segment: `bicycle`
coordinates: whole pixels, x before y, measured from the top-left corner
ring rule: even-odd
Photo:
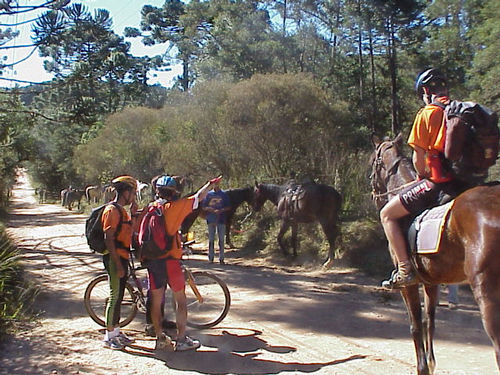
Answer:
[[[187,325],[193,328],[204,329],[213,327],[221,322],[228,314],[231,301],[230,292],[225,282],[209,271],[192,271],[182,262],[182,269],[186,279],[186,289],[188,317]],[[121,309],[120,327],[124,327],[133,321],[138,311],[146,313],[146,299],[147,287],[137,275],[137,271],[144,270],[145,266],[135,267],[133,257],[129,257],[129,278],[126,284]],[[98,324],[105,327],[105,312],[109,296],[108,275],[104,274],[97,277],[90,281],[84,293],[84,302],[86,310],[90,317]],[[183,255],[190,255],[189,245],[195,242],[191,241],[183,244]],[[175,300],[171,298],[174,312],[177,310]]]

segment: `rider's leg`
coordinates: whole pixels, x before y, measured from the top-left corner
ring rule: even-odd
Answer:
[[[160,337],[163,333],[161,321],[162,321],[161,307],[162,303],[162,299],[164,295],[165,291],[165,287],[161,287],[161,288],[150,290],[151,298],[151,319],[154,326],[156,337]]]
[[[187,313],[187,302],[185,293],[185,289],[174,292],[174,297],[177,307],[176,314],[177,334],[177,338],[186,336]]]
[[[199,340],[193,340],[186,335],[187,315],[188,314],[187,307],[187,300],[185,292],[185,280],[179,260],[167,260],[167,267],[169,278],[168,283],[173,292],[174,298],[177,306],[176,315],[177,334],[175,350],[179,351],[199,348],[200,344]]]
[[[399,220],[409,214],[409,211],[404,207],[399,198],[399,195],[391,199],[382,209],[380,213],[381,222],[389,244],[389,248],[392,249],[393,253],[396,258],[398,266],[397,272],[393,274],[392,280],[390,281],[391,287],[402,287],[413,283],[415,279],[409,259],[405,237],[399,225]]]

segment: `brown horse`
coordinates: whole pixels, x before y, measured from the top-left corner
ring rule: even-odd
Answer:
[[[266,200],[270,200],[277,208],[278,214],[282,221],[280,230],[277,239],[280,247],[284,254],[289,255],[285,246],[282,240],[285,233],[291,226],[292,230],[292,237],[293,255],[297,257],[297,237],[298,223],[308,223],[319,221],[329,243],[329,254],[324,266],[329,266],[333,263],[334,255],[335,241],[339,233],[338,224],[338,213],[341,207],[341,195],[332,187],[327,185],[314,183],[298,184],[293,183],[285,185],[261,184],[256,184],[254,191],[254,198],[253,207],[255,211],[259,211]]]
[[[442,284],[468,282],[480,309],[483,325],[493,344],[496,356],[497,364],[500,370],[500,249],[498,245],[500,241],[500,184],[488,184],[467,190],[456,198],[450,215],[446,223],[439,252],[435,254],[413,256],[412,261],[424,290],[425,328],[422,322],[419,285],[413,285],[400,290],[408,311],[413,339],[416,351],[418,375],[434,374],[435,360],[433,350],[433,337],[435,329],[435,313],[438,300],[438,285]],[[401,154],[401,134],[393,140],[373,138],[375,150],[371,160],[372,171],[370,176],[374,200],[379,210],[392,196],[396,195],[402,185],[413,180],[415,176],[412,162]]]

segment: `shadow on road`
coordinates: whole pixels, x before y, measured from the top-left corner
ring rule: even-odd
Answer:
[[[307,363],[289,362],[260,358],[261,356],[265,356],[265,352],[284,354],[295,352],[297,348],[286,346],[272,346],[260,337],[261,332],[253,330],[251,334],[244,334],[232,333],[224,329],[220,334],[203,334],[198,336],[203,346],[195,352],[165,352],[155,353],[153,350],[136,345],[127,348],[127,352],[134,355],[152,357],[164,361],[167,368],[185,371],[195,371],[206,374],[273,374],[292,371],[308,373],[317,371],[324,367],[336,365],[365,358],[363,355],[355,355],[326,362],[318,363],[311,362]]]

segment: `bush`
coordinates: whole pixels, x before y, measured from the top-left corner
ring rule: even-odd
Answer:
[[[381,277],[387,275],[392,269],[392,263],[387,246],[387,242],[383,230],[379,221],[375,219],[366,219],[343,223],[342,226],[342,244],[341,257],[344,264],[358,268],[369,275]]]
[[[16,323],[31,316],[31,308],[38,291],[36,287],[23,279],[23,271],[20,264],[20,254],[19,250],[8,237],[3,228],[0,228],[0,339],[7,333],[15,328]]]

